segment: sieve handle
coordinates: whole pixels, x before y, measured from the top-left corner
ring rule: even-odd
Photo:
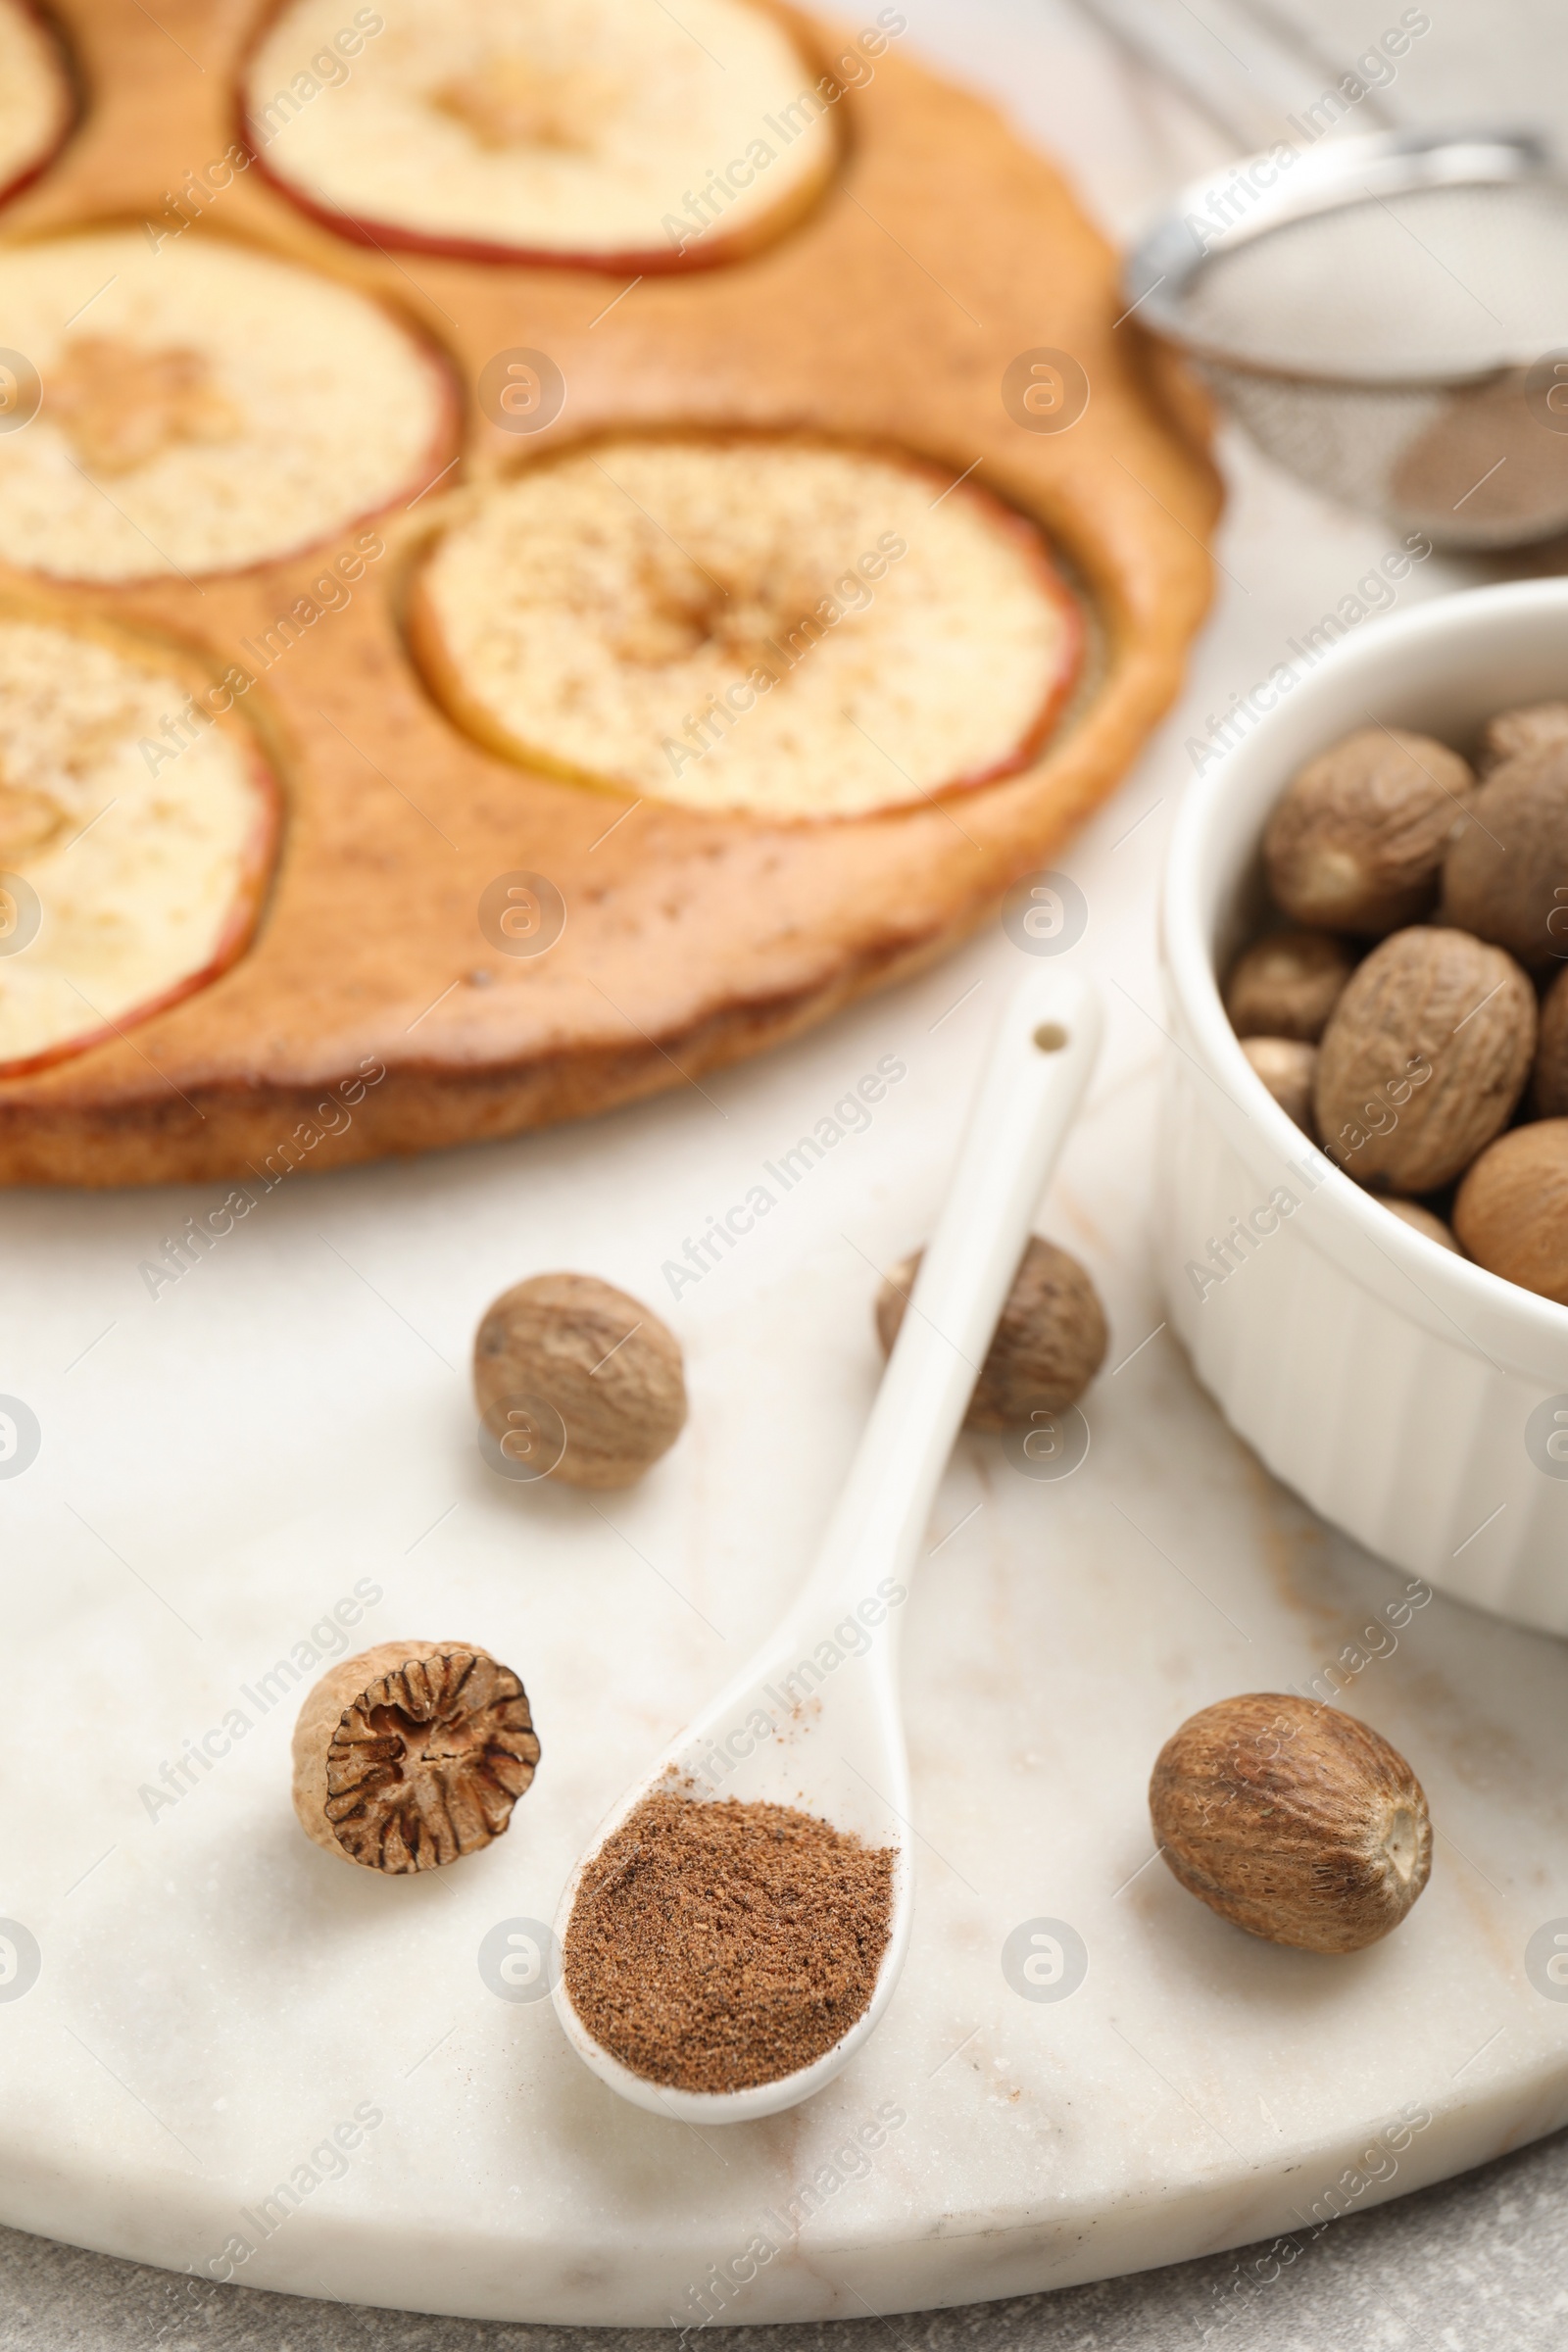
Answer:
[[[1238,149],[1251,153],[1290,137],[1290,118],[1330,92],[1350,68],[1321,47],[1312,31],[1269,0],[1209,0],[1202,17],[1172,11],[1167,0],[1077,0],[1084,13],[1122,49],[1205,117]],[[1362,128],[1399,128],[1399,119],[1375,90],[1369,90],[1354,109]]]

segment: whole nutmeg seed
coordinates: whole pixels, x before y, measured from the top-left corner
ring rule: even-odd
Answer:
[[[1275,903],[1294,922],[1377,935],[1410,922],[1432,907],[1446,853],[1477,788],[1467,762],[1440,741],[1374,725],[1353,733],[1299,770],[1276,804],[1263,838],[1263,858]]]
[[[657,1314],[626,1294],[591,1276],[558,1273],[531,1277],[504,1293],[488,1307],[476,1334],[473,1368],[475,1393],[483,1427],[508,1476],[552,1477],[574,1486],[602,1490],[631,1486],[669,1447],[685,1423],[687,1404],[680,1345]]]
[[[1233,967],[1224,992],[1224,1004],[1238,1038],[1266,1037],[1317,1043],[1338,999],[1354,968],[1354,957],[1343,940],[1329,932],[1298,929],[1269,934],[1245,950]]]
[[[1076,1258],[1049,1242],[1030,1237],[970,1398],[965,1426],[990,1433],[1029,1424],[1035,1411],[1057,1412],[1076,1400],[1101,1369],[1108,1345],[1108,1326],[1092,1278]],[[880,1288],[874,1312],[883,1352],[891,1354],[924,1252],[914,1252],[892,1269]]]
[[[1455,1254],[1462,1254],[1453,1233],[1441,1217],[1420,1203],[1390,1197],[1382,1203],[1392,1214],[1446,1250]]]
[[[1155,1762],[1149,1794],[1153,1831],[1168,1867],[1187,1889],[1234,1924],[1261,1938],[1310,1951],[1341,1954],[1368,1946],[1399,1924],[1420,1894],[1430,1873],[1432,1837],[1425,1795],[1410,1766],[1387,1740],[1347,1713],[1290,1694],[1257,1693],[1223,1700],[1192,1716],[1166,1742]]]
[[[1568,1115],[1568,969],[1552,982],[1541,1004],[1538,1046],[1531,1087],[1531,1102],[1539,1117],[1547,1118]]]
[[[1526,752],[1538,750],[1550,745],[1568,743],[1568,703],[1558,701],[1510,709],[1494,715],[1484,729],[1479,764],[1482,777],[1489,776],[1500,765]]]
[[[1506,1123],[1522,1092],[1536,1049],[1536,996],[1526,976],[1504,952],[1451,928],[1422,927],[1401,931],[1379,945],[1361,963],[1335,1008],[1320,1046],[1314,1102],[1320,1139],[1327,1153],[1361,1183],[1408,1194],[1433,1192],[1459,1175]]]
[[[1530,1291],[1568,1306],[1568,1118],[1552,1118],[1521,1126],[1500,1137],[1477,1159],[1458,1190],[1453,1210],[1454,1229],[1467,1254],[1488,1270]]]
[[[314,1842],[336,1857],[391,1876],[438,1868],[484,1847],[506,1832],[514,1803],[531,1785],[541,1752],[523,1687],[516,1675],[475,1644],[405,1641],[384,1642],[331,1666],[307,1694],[293,1734],[293,1802],[301,1825]]]
[[[1447,851],[1443,879],[1443,918],[1505,949],[1530,969],[1542,971],[1568,953],[1568,741],[1557,741],[1524,752],[1500,766],[1488,780],[1477,802],[1476,819]]]
[[[1283,1038],[1251,1036],[1243,1042],[1243,1054],[1274,1099],[1298,1127],[1315,1138],[1313,1099],[1318,1051],[1313,1045]]]

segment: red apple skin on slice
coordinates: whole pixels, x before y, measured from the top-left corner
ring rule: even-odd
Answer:
[[[609,794],[633,796],[638,788],[630,781],[547,760],[538,749],[508,733],[466,689],[461,668],[453,659],[420,578],[415,578],[404,612],[404,630],[414,658],[438,703],[466,734],[512,762]],[[1081,677],[1086,645],[1086,627],[1082,604],[1042,552],[1036,562],[1042,592],[1059,611],[1062,629],[1061,664],[1027,732],[1010,749],[984,765],[955,775],[935,790],[942,798],[978,790],[1030,768],[1046,747]],[[890,814],[930,804],[932,792],[892,793],[875,813]],[[855,822],[859,811],[796,820],[807,822]],[[995,502],[1009,524],[1019,519]]]
[[[6,178],[0,171],[0,207],[21,195],[47,172],[78,125],[84,110],[80,80],[61,28],[31,0],[5,0],[6,6],[34,31],[54,70],[55,89],[54,121],[30,156]]]
[[[991,508],[997,527],[1011,533],[1026,547],[1042,593],[1058,611],[1062,631],[1058,671],[1040,706],[1035,721],[1013,749],[988,765],[955,777],[943,789],[944,794],[972,791],[1000,781],[1034,764],[1054,731],[1082,675],[1088,636],[1083,606],[1052,560],[1038,528],[989,491],[976,487],[975,496]],[[888,804],[890,808],[924,805],[925,795]]]
[[[338,543],[344,534],[403,508],[450,472],[463,448],[465,403],[454,361],[431,334],[388,298],[338,282],[206,222],[166,253],[121,224],[66,232],[0,249],[0,317],[13,317],[18,345],[38,352],[44,403],[25,434],[0,438],[0,564],[57,585],[102,593],[172,580],[242,579]],[[197,370],[220,420],[214,429],[169,430],[143,454],[110,464],[107,489],[92,428],[92,385],[128,385],[122,408],[142,397],[134,376],[175,364]],[[103,272],[87,330],[72,324],[77,293]],[[293,302],[309,337],[280,336],[273,322]],[[368,404],[357,394],[354,368],[373,367],[377,398]],[[257,368],[245,364],[259,320],[268,338]],[[269,397],[301,403],[275,426]],[[334,511],[331,490],[342,486],[347,457],[350,499]],[[224,290],[232,289],[228,317],[209,324]],[[249,502],[230,498],[233,483],[249,488]],[[148,567],[148,547],[164,556],[162,567]],[[278,495],[267,502],[270,466]],[[371,411],[357,434],[357,410]]]
[[[7,648],[23,633],[50,642],[59,659],[95,661],[98,676],[78,676],[79,709],[92,712],[95,687],[102,693],[104,655],[116,661],[131,694],[147,689],[154,698],[126,719],[90,733],[83,772],[91,775],[93,762],[144,748],[131,736],[134,724],[146,726],[151,709],[201,703],[208,736],[220,744],[222,767],[199,772],[229,797],[236,811],[231,853],[218,853],[225,869],[221,915],[197,962],[115,1003],[114,1010],[26,1051],[0,1057],[0,1080],[16,1079],[57,1065],[105,1043],[213,984],[245,954],[262,920],[277,860],[285,808],[278,776],[247,720],[234,711],[232,697],[215,712],[212,704],[233,670],[189,648],[74,613],[66,600],[7,597],[0,604],[0,743],[9,739]],[[177,822],[171,826],[153,775],[137,810],[136,795],[87,787],[102,804],[77,838],[83,838],[119,805],[131,831],[119,855],[130,862],[149,839],[177,859],[180,843]],[[36,872],[44,923],[37,940],[42,960],[61,970],[74,995],[85,995],[70,979],[70,969],[99,981],[67,948],[64,964],[51,952],[48,923],[61,876],[47,873],[52,840],[35,853],[0,844],[0,862],[29,887]],[[82,884],[71,912],[79,926],[82,908],[113,923],[123,896],[110,886]],[[48,799],[48,777],[15,769],[0,774],[0,796],[19,788],[35,805]],[[23,970],[32,944],[0,962],[0,1001],[9,975]],[[146,951],[133,935],[127,953],[133,958]]]
[[[269,167],[265,151],[255,146],[253,130],[241,114],[236,133],[263,178],[295,208],[322,228],[351,244],[378,251],[416,253],[473,265],[583,271],[617,278],[678,275],[730,268],[751,259],[781,239],[814,209],[833,178],[837,158],[815,178],[753,225],[723,236],[698,238],[682,250],[670,244],[602,252],[564,250],[420,232],[396,223],[365,220],[322,205]]]
[[[853,106],[853,89],[826,64],[818,46],[819,28],[777,0],[742,0],[747,9],[771,21],[786,36],[799,59],[801,87],[836,90],[815,167],[783,190],[776,201],[731,229],[700,229],[688,242],[625,243],[611,248],[539,243],[514,236],[426,227],[332,202],[271,161],[248,93],[252,74],[277,22],[289,12],[291,0],[273,0],[261,16],[246,48],[237,78],[232,119],[235,135],[259,176],[303,215],[344,241],[380,251],[417,253],[474,265],[576,270],[617,277],[674,275],[727,268],[747,261],[787,235],[819,204],[840,168],[852,129],[845,118]]]
[[[999,742],[981,718],[986,697],[978,684],[951,768],[912,777],[884,746],[881,727],[859,702],[864,725],[855,728],[885,760],[873,788],[834,803],[801,779],[809,762],[804,752],[777,792],[761,782],[739,786],[729,797],[695,797],[655,768],[630,764],[649,758],[648,732],[635,742],[602,743],[598,757],[571,756],[537,710],[505,710],[466,662],[462,633],[451,630],[454,595],[483,611],[487,635],[504,626],[507,581],[471,573],[457,593],[441,576],[442,541],[430,543],[411,577],[403,617],[406,640],[435,701],[471,737],[513,763],[613,794],[704,808],[707,813],[779,823],[830,823],[898,812],[1001,781],[1033,765],[1059,720],[1082,673],[1087,634],[1082,605],[1056,567],[1040,526],[992,494],[904,451],[869,445],[816,443],[807,437],[740,432],[712,436],[701,431],[599,438],[558,453],[496,487],[503,500],[509,487],[578,466],[586,456],[600,472],[619,476],[628,451],[717,452],[723,460],[741,453],[743,466],[766,465],[770,453],[826,457],[859,495],[855,468],[864,468],[862,529],[830,555],[819,542],[802,551],[800,567],[770,624],[757,623],[760,639],[779,655],[778,639],[804,623],[789,616],[809,612],[800,597],[812,597],[846,566],[850,549],[871,545],[882,511],[876,503],[890,479],[903,489],[921,517],[956,496],[944,524],[963,518],[973,551],[1000,566],[1000,577],[981,575],[978,586],[1000,598],[1014,628],[1032,608],[1046,646],[1025,665],[1035,684],[1021,687],[1017,668],[1003,678],[1017,724]],[[725,557],[709,538],[692,539],[701,526],[686,508],[660,509],[640,479],[626,494],[710,581],[723,573],[744,600],[754,583],[725,571]],[[888,651],[887,690],[896,697],[901,673],[919,666],[920,646],[894,639]],[[549,559],[519,514],[514,544],[529,540],[531,562],[542,571]],[[604,616],[567,604],[582,631]],[[779,482],[780,503],[806,495],[799,483]],[[732,650],[734,670],[744,672],[753,655]],[[469,523],[482,518],[489,493],[470,511]],[[961,738],[978,736],[972,757],[964,755]],[[842,733],[840,749],[858,750],[856,740]],[[626,553],[628,568],[636,571],[635,550]],[[657,738],[661,722],[650,716],[648,727]],[[848,690],[863,695],[863,675]],[[466,531],[462,520],[452,527],[455,540]],[[846,487],[829,476],[828,491]]]
[[[452,362],[434,344],[427,344],[427,355],[439,387],[441,417],[424,458],[389,497],[328,532],[278,554],[227,568],[204,572],[201,577],[221,582],[260,577],[275,569],[280,563],[307,562],[325,551],[339,547],[346,535],[371,527],[406,510],[418,495],[440,482],[454,489],[464,480],[463,444],[464,422],[463,398]],[[100,593],[105,583],[89,575],[49,574],[50,587]],[[115,588],[132,591],[162,582],[164,573],[147,573],[116,580]],[[411,324],[411,339],[425,340]]]
[[[282,827],[282,795],[276,778],[257,748],[249,747],[248,760],[257,802],[256,819],[227,921],[210,959],[200,968],[123,1011],[116,1021],[90,1027],[36,1054],[0,1062],[0,1081],[22,1077],[70,1059],[132,1028],[211,985],[239,960],[252,942],[262,916],[275,867]]]

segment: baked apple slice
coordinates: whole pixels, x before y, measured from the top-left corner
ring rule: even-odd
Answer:
[[[461,726],[516,761],[582,782],[700,809],[792,820],[863,816],[992,781],[1029,764],[1045,740],[1081,664],[1081,617],[1037,527],[982,490],[906,457],[788,437],[624,435],[542,462],[477,496],[472,512],[434,543],[414,580],[407,617],[412,646],[433,692]]]
[[[71,627],[9,611],[0,614],[0,1078],[13,1078],[79,1053],[212,981],[240,955],[254,930],[275,853],[279,804],[276,784],[243,722],[232,714],[234,671],[221,683],[179,655],[113,632]]]
[[[97,583],[236,571],[306,549],[424,487],[450,457],[458,411],[448,368],[374,299],[205,230],[170,235],[156,249],[139,228],[66,235],[0,250],[0,313],[5,339],[42,377],[42,406],[26,427],[0,434],[0,562],[53,578]]]
[[[18,192],[49,163],[69,132],[76,113],[74,89],[57,41],[24,0],[0,0],[0,202]]]
[[[472,259],[560,264],[643,274],[732,260],[776,236],[812,203],[835,167],[839,84],[800,49],[782,21],[750,0],[682,0],[676,10],[644,0],[386,0],[348,19],[342,0],[286,0],[253,51],[243,76],[244,122],[251,150],[283,192],[343,235]]]

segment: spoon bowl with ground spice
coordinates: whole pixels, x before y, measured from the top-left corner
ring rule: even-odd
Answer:
[[[1091,983],[1068,972],[1031,972],[1004,1010],[962,1137],[954,1177],[852,1468],[809,1577],[773,1636],[615,1806],[570,1876],[555,1922],[563,1958],[554,2003],[571,2044],[606,2083],[639,2106],[695,2124],[752,2120],[799,2103],[835,2077],[872,2032],[891,1999],[907,1946],[912,1915],[911,1799],[896,1675],[896,1633],[939,1482],[1028,1237],[1033,1211],[1081,1100],[1098,1051],[1102,1013]]]

